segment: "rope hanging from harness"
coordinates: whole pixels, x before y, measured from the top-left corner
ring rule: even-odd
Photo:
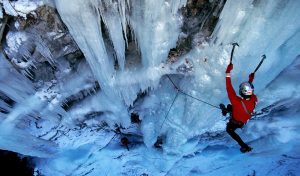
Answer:
[[[178,96],[179,92],[180,93],[184,95],[194,99],[198,101],[208,105],[217,109],[221,109],[223,111],[225,110],[221,108],[208,102],[193,96],[189,94],[188,94],[180,89],[173,81],[168,74],[167,77],[173,85],[177,91],[177,93],[167,113],[161,126],[161,128],[162,128],[165,122],[172,107],[175,101]],[[235,47],[240,45],[237,43],[232,43],[233,47],[231,52],[230,63],[232,63],[233,55]],[[259,69],[263,62],[266,58],[266,55],[262,55],[262,59],[256,68],[254,72],[254,73]],[[252,116],[256,116],[256,113],[250,113],[247,109],[244,103],[241,101],[242,104],[244,109],[248,114]]]
[[[160,129],[162,129],[163,126],[165,122],[168,117],[168,115],[171,109],[174,104],[174,103],[177,98],[179,94],[179,91],[177,91],[177,93],[175,97],[172,102],[171,106],[170,106],[168,111],[167,114],[166,114],[163,122]]]
[[[176,95],[172,102],[170,107],[169,108],[168,112],[166,114],[163,122],[160,128],[160,130],[161,130],[164,124],[168,117],[168,115],[177,98],[179,94],[180,93],[184,95],[192,98],[196,100],[209,105],[215,108],[220,109],[222,109],[214,105],[200,99],[190,95],[184,92],[180,89],[178,87],[169,76],[170,75],[166,75],[177,91]]]
[[[176,89],[181,93],[185,95],[198,101],[206,104],[218,109],[221,109],[219,107],[212,104],[208,102],[195,97],[191,95],[186,93],[180,89],[178,87],[169,76],[170,75],[166,75]]]

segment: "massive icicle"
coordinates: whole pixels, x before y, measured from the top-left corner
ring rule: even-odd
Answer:
[[[161,75],[167,71],[160,71],[159,65],[166,60],[170,48],[176,47],[176,43],[180,30],[181,21],[180,17],[177,13],[178,9],[184,5],[185,1],[170,2],[162,0],[154,2],[150,1],[83,1],[57,0],[56,3],[57,8],[68,28],[85,55],[94,74],[99,82],[102,89],[106,94],[118,101],[125,101],[126,106],[132,104],[136,98],[138,93],[145,90],[149,87],[156,87]],[[124,70],[125,61],[125,48],[127,41],[127,35],[128,29],[127,25],[129,25],[142,55],[142,64],[145,69],[138,68]],[[115,52],[120,70],[114,70],[114,59],[108,45],[103,38],[105,35],[101,32],[107,29]],[[158,74],[148,74],[150,70],[158,70]],[[105,29],[102,28],[101,19],[105,25]],[[80,11],[84,13],[78,13]]]
[[[56,3],[57,8],[63,20],[68,27],[72,35],[85,55],[88,62],[94,74],[98,80],[101,84],[101,87],[106,88],[108,87],[109,81],[113,75],[114,68],[113,67],[113,59],[108,57],[107,51],[102,37],[100,13],[98,8],[100,4],[98,1],[90,1],[92,0],[85,1],[77,0],[73,1],[69,0],[57,0]]]
[[[132,14],[129,19],[129,22],[134,31],[142,54],[142,58],[143,66],[147,68],[148,67],[156,66],[162,62],[165,61],[168,54],[170,48],[174,48],[176,45],[176,41],[177,41],[181,23],[180,19],[176,14],[179,8],[183,6],[187,1],[167,1],[163,0],[153,1],[143,1],[137,0],[135,1],[131,1],[131,8]]]

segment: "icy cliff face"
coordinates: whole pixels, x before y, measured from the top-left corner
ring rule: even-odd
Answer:
[[[56,1],[56,5],[64,21],[67,25],[79,46],[83,51],[101,87],[108,97],[118,102],[125,101],[125,106],[131,105],[140,91],[144,91],[148,88],[154,89],[153,96],[147,97],[145,108],[151,111],[143,110],[139,113],[147,122],[143,123],[143,131],[145,135],[145,141],[151,146],[158,136],[164,133],[168,133],[167,143],[178,145],[188,139],[206,130],[218,120],[215,113],[208,108],[199,108],[199,102],[181,97],[177,98],[179,103],[175,104],[169,115],[168,121],[164,125],[166,110],[175,92],[166,91],[171,87],[158,89],[158,82],[163,74],[175,73],[169,69],[171,64],[164,66],[169,50],[174,47],[179,35],[182,17],[178,14],[178,10],[185,2],[170,3],[166,1],[152,2],[135,1],[105,2],[90,1],[84,2],[79,1],[67,6],[68,1]],[[295,15],[300,4],[289,2],[280,2],[274,3],[251,1],[228,1],[221,14],[219,22],[212,35],[210,41],[195,45],[193,50],[183,56],[181,60],[187,58],[193,65],[193,73],[178,82],[185,91],[217,104],[225,98],[223,79],[223,71],[229,57],[230,43],[238,40],[241,46],[238,50],[234,61],[236,68],[234,73],[241,73],[235,81],[239,82],[243,81],[259,61],[261,55],[266,54],[268,58],[257,79],[259,83],[256,87],[257,92],[264,88],[285,66],[293,61],[297,55],[297,42],[299,38],[299,21]],[[130,56],[125,58],[125,46],[128,45],[127,32],[131,33],[141,54],[140,56],[141,61],[138,70],[124,67],[126,61],[131,60]],[[105,29],[113,45],[109,48],[103,39]],[[107,49],[112,49],[116,56],[115,62]],[[159,107],[154,107],[158,102],[166,104]],[[166,80],[161,80],[161,86],[166,86]],[[177,126],[181,126],[183,131],[179,132]],[[80,9],[86,13],[76,13]],[[282,28],[289,28],[282,33]],[[122,123],[125,127],[129,125]]]
[[[224,130],[225,122],[218,109],[177,92],[171,81],[188,94],[217,106],[219,103],[227,101],[224,76],[224,71],[228,63],[233,42],[238,42],[240,47],[236,48],[233,61],[235,67],[231,75],[236,88],[240,82],[245,81],[258,63],[262,54],[266,54],[267,58],[256,75],[254,83],[258,96],[263,98],[263,103],[258,105],[258,110],[279,101],[261,96],[267,91],[274,98],[272,91],[265,89],[270,82],[299,55],[300,27],[299,15],[300,1],[285,1],[229,0],[225,2],[221,0],[205,1],[165,0],[150,1],[146,0],[56,0],[52,2],[53,7],[42,6],[46,1],[3,1],[4,16],[1,22],[1,31],[4,51],[0,58],[0,94],[1,148],[33,156],[58,158],[49,161],[54,168],[59,163],[70,160],[77,149],[81,151],[78,161],[71,167],[77,172],[82,165],[83,160],[98,159],[93,155],[107,157],[106,153],[97,150],[110,146],[111,141],[115,142],[124,135],[138,144],[144,143],[150,151],[159,137],[163,142],[163,152],[177,154],[174,161],[193,152],[198,144],[197,137],[203,133]],[[47,173],[52,173],[51,168],[43,168],[42,163],[48,161],[40,161],[40,167]],[[170,168],[169,162],[161,170],[166,173]],[[64,168],[57,168],[53,173],[58,173]],[[22,141],[22,147],[15,141]],[[139,149],[140,154],[147,149]],[[283,99],[287,97],[281,96],[277,99]],[[135,114],[139,119],[133,120]]]

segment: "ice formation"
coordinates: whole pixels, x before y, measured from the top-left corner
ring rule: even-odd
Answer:
[[[185,2],[179,1],[175,3],[164,1],[151,2],[149,1],[119,1],[115,2],[109,1],[72,1],[71,5],[69,0],[56,1],[56,5],[64,21],[81,49],[85,55],[93,72],[104,91],[110,96],[117,98],[123,98],[119,101],[125,100],[126,105],[132,104],[135,99],[138,92],[144,91],[149,87],[155,86],[160,77],[153,73],[149,73],[149,69],[153,72],[167,57],[169,50],[175,46],[180,30],[180,17],[177,13],[178,9],[183,6]],[[125,48],[128,43],[126,36],[128,32],[132,32],[141,53],[142,64],[138,71],[128,70],[124,71],[125,63]],[[113,53],[109,52],[104,42],[102,33],[106,28],[113,46]],[[113,55],[115,53],[120,71],[114,69],[116,66]],[[80,10],[86,11],[84,13],[76,13]],[[122,84],[126,79],[129,83]],[[145,7],[145,10],[141,10],[140,7]],[[117,91],[112,91],[112,86]],[[105,25],[101,25],[101,19]],[[132,31],[129,31],[129,26]],[[140,75],[143,75],[141,80]],[[130,80],[127,79],[130,75]],[[158,6],[163,8],[156,8]]]
[[[43,5],[43,1],[41,0],[32,0],[34,1],[22,0],[16,1],[2,0],[1,3],[2,3],[6,14],[8,14],[14,16],[21,16],[25,18],[27,14],[34,12],[38,7]]]
[[[0,148],[15,151],[25,155],[39,157],[36,162],[39,169],[49,175],[96,175],[100,173],[118,175],[128,172],[130,176],[149,172],[154,175],[171,175],[211,173],[220,174],[223,169],[210,171],[215,166],[197,167],[194,160],[204,162],[208,159],[217,159],[217,164],[225,166],[223,158],[231,156],[232,150],[223,145],[234,145],[223,138],[225,122],[218,109],[178,92],[172,82],[186,93],[217,106],[220,102],[227,103],[224,70],[229,61],[232,42],[238,42],[240,46],[236,48],[233,61],[234,67],[232,74],[233,84],[237,87],[239,83],[247,79],[260,60],[262,54],[266,54],[267,58],[254,79],[255,91],[261,101],[257,108],[275,108],[274,113],[271,109],[266,116],[275,120],[270,124],[259,122],[245,129],[250,139],[257,147],[261,144],[273,149],[270,143],[281,145],[291,142],[293,151],[298,144],[290,136],[297,136],[299,120],[295,119],[300,111],[294,106],[299,104],[298,84],[288,82],[286,75],[277,82],[271,82],[290,64],[298,65],[299,60],[300,22],[300,1],[276,0],[259,1],[255,0],[227,0],[213,32],[209,38],[202,39],[200,34],[194,36],[191,49],[171,62],[167,59],[171,49],[176,48],[178,39],[188,34],[182,32],[183,18],[181,9],[186,5],[187,0],[54,0],[54,5],[71,35],[82,52],[84,56],[76,58],[64,56],[76,50],[75,46],[67,45],[54,55],[51,47],[32,29],[31,34],[13,29],[7,33],[5,52],[7,56],[1,54],[0,59],[0,108]],[[2,0],[2,4],[7,15],[24,17],[47,1],[12,1]],[[124,130],[136,143],[146,145],[137,146],[133,152],[124,153],[122,148],[118,147],[118,138],[124,135],[116,130]],[[41,58],[48,62],[55,72],[52,76],[44,76],[48,80],[36,80],[33,84],[26,76],[35,79],[31,72],[35,68],[37,73],[43,75],[47,67],[40,64],[44,71],[37,69],[38,62]],[[68,35],[60,30],[47,32],[47,39],[55,41]],[[287,122],[279,121],[281,104],[296,111],[289,110]],[[131,124],[130,113],[137,113],[141,121],[139,125]],[[153,150],[153,145],[159,138],[163,139],[162,151]],[[110,166],[106,163],[99,164],[99,158],[113,164],[113,168],[126,168],[123,170],[109,170]],[[278,85],[287,81],[288,89],[283,91]],[[288,149],[280,150],[274,149],[287,158]],[[292,72],[291,82],[295,82],[298,72]],[[190,163],[194,168],[182,168],[185,162]],[[240,161],[242,157],[235,157],[232,161]],[[209,3],[225,3],[222,1],[209,1]],[[69,164],[70,170],[65,170],[65,163]],[[247,162],[252,162],[256,159],[248,157]],[[279,130],[276,134],[272,134],[272,129]],[[286,134],[282,126],[289,128]],[[270,85],[275,86],[276,90],[271,90]],[[16,22],[15,29],[21,27]],[[263,128],[267,129],[263,133],[259,133]],[[238,172],[245,175],[250,172]],[[292,101],[284,101],[288,97]],[[219,144],[224,151],[218,149]],[[297,163],[290,160],[291,165]],[[262,169],[261,173],[269,172]],[[220,140],[214,142],[212,138]],[[218,155],[212,156],[215,151]]]

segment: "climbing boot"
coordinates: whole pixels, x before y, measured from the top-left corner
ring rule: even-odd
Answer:
[[[241,147],[240,150],[242,153],[250,152],[252,149],[251,147],[247,145],[248,146]]]

